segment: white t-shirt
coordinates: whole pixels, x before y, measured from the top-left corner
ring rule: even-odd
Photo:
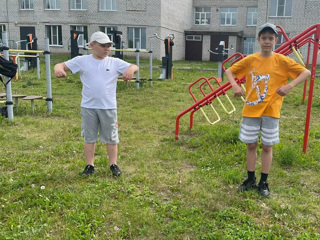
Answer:
[[[78,56],[72,59],[65,62],[66,66],[70,69],[72,73],[78,73],[79,71],[81,81],[83,85],[82,90],[82,96],[81,107],[87,108],[100,109],[117,109],[116,94],[117,80],[120,74],[122,74],[129,68],[130,64],[120,59],[111,57],[107,57],[102,60],[97,60],[91,55],[86,55],[84,56]]]

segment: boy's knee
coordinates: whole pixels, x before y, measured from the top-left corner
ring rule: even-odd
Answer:
[[[248,143],[247,146],[248,150],[255,150],[257,147],[257,142],[253,143]]]
[[[262,150],[265,152],[271,152],[272,150],[272,146],[270,146],[262,144]]]

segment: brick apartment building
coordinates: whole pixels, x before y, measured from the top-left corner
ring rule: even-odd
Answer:
[[[38,49],[44,49],[44,38],[49,38],[51,52],[70,52],[70,29],[83,31],[78,42],[80,47],[88,41],[92,33],[98,30],[106,32],[113,38],[112,31],[121,31],[124,48],[133,49],[139,48],[149,50],[152,43],[153,58],[160,59],[164,55],[165,49],[164,42],[154,37],[155,32],[162,40],[170,34],[174,34],[173,60],[189,60],[216,61],[216,54],[209,54],[209,49],[214,50],[223,39],[227,48],[232,48],[228,53],[239,52],[249,54],[258,50],[255,39],[259,26],[266,22],[270,22],[282,26],[289,36],[295,36],[313,24],[320,23],[320,0],[315,0],[25,0],[0,0],[1,7],[0,12],[0,30],[8,33],[10,48],[25,48],[25,42],[18,42],[25,39],[29,32],[38,38]]]

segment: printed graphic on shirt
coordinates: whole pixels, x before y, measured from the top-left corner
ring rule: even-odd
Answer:
[[[268,81],[270,80],[270,76],[269,74],[265,75],[261,74],[262,73],[257,72],[253,69],[250,73],[251,77],[251,85],[249,90],[247,94],[246,95],[246,104],[252,106],[256,105],[262,102],[265,98],[267,94],[268,90]]]

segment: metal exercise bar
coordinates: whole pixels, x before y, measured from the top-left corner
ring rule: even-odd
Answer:
[[[192,116],[194,112],[200,109],[202,113],[206,119],[210,124],[214,124],[220,121],[220,117],[219,115],[213,106],[211,101],[208,101],[204,103],[203,106],[208,105],[210,106],[217,117],[217,120],[214,121],[210,121],[207,115],[203,109],[203,108],[194,109],[191,114],[190,117],[190,128],[192,128],[192,122],[193,116]],[[213,90],[213,88],[207,78],[202,77],[200,78],[191,84],[190,83],[189,90],[189,91],[195,102],[197,102],[198,101],[195,96],[191,90],[191,89],[194,85],[202,80],[204,81],[200,84],[200,91],[204,97],[206,95],[203,90],[202,87],[204,84],[210,85],[209,86],[212,92]]]
[[[228,91],[227,90],[231,88],[231,86],[229,82],[224,83],[226,84],[221,85],[221,87],[217,88],[217,89],[210,93],[200,100],[193,104],[178,115],[176,119],[176,126],[175,139],[178,140],[179,138],[179,128],[180,118],[189,112],[197,109],[202,107],[207,102],[211,101],[216,98],[216,96],[221,94],[224,93],[220,90]],[[241,79],[236,79],[236,82],[239,84],[246,82],[244,78]],[[190,120],[192,123],[193,118]]]
[[[6,97],[7,99],[5,103],[7,107],[8,115],[8,119],[9,121],[13,121],[14,120],[13,107],[12,95],[11,82],[9,79],[9,77],[4,76],[6,85]],[[3,55],[6,60],[9,60],[9,52],[8,43],[7,32],[2,32],[2,38],[4,50],[3,51]]]

